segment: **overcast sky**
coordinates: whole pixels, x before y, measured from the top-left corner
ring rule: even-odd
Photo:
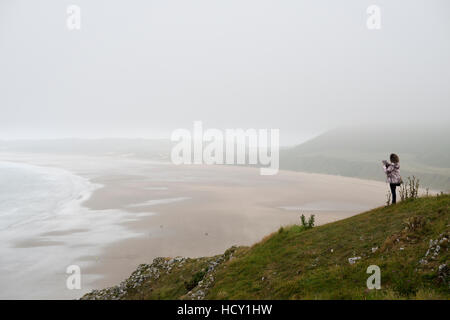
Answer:
[[[370,0],[307,0],[70,0],[0,0],[0,139],[24,138],[95,137],[169,137],[172,130],[179,128],[192,128],[193,120],[202,120],[205,128],[280,128],[282,144],[297,143],[310,136],[340,125],[369,122],[406,123],[424,122],[450,124],[450,0]],[[71,3],[81,7],[81,31],[70,31],[66,25],[66,9]],[[381,9],[381,30],[368,30],[366,7],[376,3]]]

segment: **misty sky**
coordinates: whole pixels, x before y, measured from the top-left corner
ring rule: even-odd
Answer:
[[[202,120],[205,128],[280,128],[283,144],[300,142],[307,137],[340,125],[371,122],[402,123],[450,123],[450,1],[446,0],[384,0],[329,0],[141,0],[0,0],[0,139],[24,138],[99,137],[170,137],[171,131],[177,128],[192,128],[193,120]],[[66,26],[66,9],[71,3],[81,7],[81,31],[69,31]],[[368,30],[366,9],[371,3],[381,7],[381,30]]]

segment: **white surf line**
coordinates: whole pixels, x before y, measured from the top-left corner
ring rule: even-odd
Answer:
[[[162,204],[168,204],[183,201],[190,199],[192,198],[188,197],[178,197],[176,198],[172,198],[158,199],[150,200],[145,202],[134,204],[129,205],[126,207],[131,208],[139,207],[152,206]]]

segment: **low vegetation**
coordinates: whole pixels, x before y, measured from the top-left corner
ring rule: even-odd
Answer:
[[[121,296],[93,293],[83,297],[91,299],[450,299],[450,280],[448,242],[450,231],[450,195],[441,195],[416,198],[411,197],[395,205],[385,206],[342,220],[313,228],[314,218],[310,218],[311,226],[304,216],[300,225],[286,226],[251,247],[233,247],[222,255],[208,258],[189,259],[181,258],[160,260],[141,268],[139,277],[134,273],[123,287]],[[381,271],[381,289],[367,289],[366,282],[368,277],[367,268],[372,265],[378,266]],[[150,271],[159,277],[143,276]]]
[[[311,215],[308,220],[309,221],[306,221],[306,217],[302,214],[300,218],[301,220],[301,226],[305,229],[309,229],[314,227],[315,221],[315,215]]]
[[[419,187],[420,183],[419,179],[414,176],[410,177],[407,177],[407,181],[401,184],[400,188],[399,189],[400,198],[402,201],[410,199],[414,199],[418,198],[419,192]]]

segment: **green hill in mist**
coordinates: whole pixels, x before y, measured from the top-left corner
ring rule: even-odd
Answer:
[[[345,128],[332,130],[298,146],[282,150],[280,154],[280,169],[339,175],[385,181],[385,176],[381,166],[381,161],[388,159],[390,152],[399,154],[401,161],[401,173],[403,177],[415,176],[420,179],[422,187],[445,191],[450,190],[450,129],[446,127],[427,128],[411,127],[383,128]]]

